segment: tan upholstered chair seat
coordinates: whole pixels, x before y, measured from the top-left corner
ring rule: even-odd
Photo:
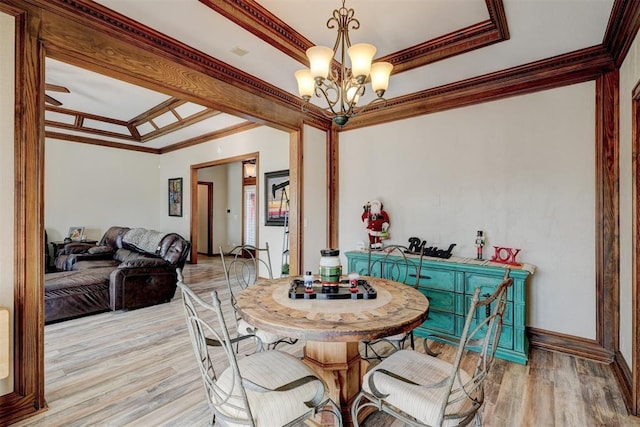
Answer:
[[[286,338],[273,333],[258,329],[244,320],[239,318],[237,328],[237,333],[242,336],[243,335],[254,335],[261,340],[262,344],[267,347],[271,344],[277,343]]]
[[[252,390],[250,386],[244,385],[255,424],[265,426],[282,426],[311,411],[304,403],[313,399],[321,386],[320,381],[315,381],[289,391],[283,392],[265,392]],[[315,375],[312,370],[290,354],[274,350],[255,353],[247,357],[238,359],[238,366],[241,374],[244,378],[267,388],[274,389],[307,375]],[[225,411],[224,415],[235,417],[242,416],[244,412],[237,409],[237,407],[243,407],[242,396],[234,396],[217,408],[221,411]],[[217,383],[221,389],[228,390],[232,389],[233,373],[230,366],[220,376]]]
[[[428,425],[437,425],[438,412],[444,399],[446,399],[448,394],[446,387],[424,387],[408,384],[383,374],[376,374],[375,379],[375,386],[382,393],[390,395],[384,400],[398,409],[406,413],[411,414],[421,422]],[[444,380],[452,374],[453,368],[451,364],[440,359],[410,350],[401,350],[394,353],[370,370],[364,377],[362,386],[365,392],[370,393],[369,378],[373,372],[382,369],[392,372],[405,378],[424,378],[431,384]],[[469,399],[461,399],[461,401],[448,407],[447,413],[460,413],[471,407]],[[471,377],[465,372],[460,369],[460,376],[463,382],[467,382]],[[452,426],[458,423],[453,420],[445,421],[442,426]],[[460,382],[456,380],[453,386],[454,391],[460,386]],[[450,396],[450,400],[454,400],[458,397],[455,393]]]

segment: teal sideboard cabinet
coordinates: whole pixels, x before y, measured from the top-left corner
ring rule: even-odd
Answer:
[[[459,338],[463,329],[466,315],[474,289],[480,286],[482,295],[490,295],[502,280],[505,272],[505,266],[497,263],[466,258],[453,257],[449,259],[443,259],[424,257],[421,269],[418,289],[430,300],[429,317],[423,324],[414,330],[414,334],[424,337],[432,333],[455,339]],[[535,266],[525,264],[521,267],[510,267],[510,277],[514,280],[512,288],[508,292],[508,299],[501,336],[496,354],[499,358],[522,364],[527,364],[529,343],[525,333],[527,284],[528,278],[535,272]],[[345,252],[349,267],[345,273],[356,272],[365,276],[368,271],[368,253],[364,251]],[[372,262],[383,257],[383,253],[372,253]],[[411,257],[415,261],[417,267],[418,257]]]

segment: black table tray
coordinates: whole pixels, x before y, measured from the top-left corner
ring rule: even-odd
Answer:
[[[377,292],[366,280],[358,279],[358,292],[350,292],[349,280],[340,280],[339,286],[322,286],[319,280],[314,280],[313,285],[314,293],[305,292],[304,280],[297,278],[292,280],[289,292],[289,299],[327,299],[331,300],[336,299],[377,299]]]

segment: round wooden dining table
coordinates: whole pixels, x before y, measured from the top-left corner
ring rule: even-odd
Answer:
[[[238,295],[237,302],[238,311],[242,318],[257,328],[280,335],[305,340],[304,360],[327,383],[330,396],[341,408],[345,425],[351,424],[350,407],[351,401],[360,391],[362,378],[369,364],[359,356],[359,342],[407,332],[418,326],[426,319],[429,305],[427,298],[411,286],[389,280],[365,276],[361,278],[376,290],[376,299],[300,299],[290,298],[289,292],[293,277],[274,279],[261,279]]]

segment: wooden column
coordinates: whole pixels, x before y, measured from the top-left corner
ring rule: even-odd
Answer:
[[[618,118],[619,100],[619,74],[617,70],[604,74],[596,79],[596,272],[596,296],[597,300],[596,325],[596,341],[609,351],[614,352],[619,351],[619,183],[619,122]]]
[[[14,391],[0,397],[0,420],[9,424],[40,411],[46,406],[44,396],[44,318],[43,314],[44,284],[44,202],[44,141],[43,137],[44,109],[44,53],[40,42],[41,18],[38,10],[21,2],[0,3],[0,11],[15,16],[16,36],[15,103],[16,107],[14,139],[15,169],[14,216],[15,220],[14,249],[15,258],[14,287],[15,299],[13,323],[14,337],[13,369]]]
[[[339,233],[338,225],[339,205],[339,133],[334,125],[327,133],[327,170],[326,174],[327,180],[327,231],[328,241],[327,243],[329,248],[338,248],[339,243],[338,239]]]
[[[290,133],[289,154],[289,178],[290,182],[289,207],[289,275],[300,275],[300,268],[302,257],[302,233],[300,224],[302,224],[302,202],[301,197],[303,185],[302,155],[303,151],[302,140],[302,123],[300,121],[299,130]]]

